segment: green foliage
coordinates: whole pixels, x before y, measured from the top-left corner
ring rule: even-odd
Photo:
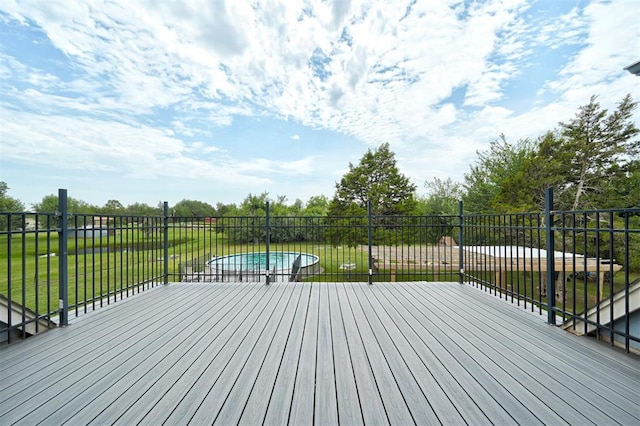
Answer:
[[[518,212],[539,211],[544,209],[545,192],[548,187],[560,187],[564,179],[562,169],[564,164],[568,161],[559,150],[562,142],[554,132],[548,132],[532,145],[526,143],[521,146],[517,161],[513,165],[510,173],[506,173],[498,184],[499,188],[491,202],[494,212],[504,212],[509,213]]]
[[[500,135],[499,139],[492,142],[487,152],[478,152],[478,160],[471,168],[470,172],[465,175],[464,211],[468,213],[489,213],[508,210],[504,205],[508,202],[504,198],[504,194],[513,194],[507,189],[526,176],[535,152],[535,144],[528,139],[520,140],[514,144],[509,143],[504,135]]]
[[[367,221],[367,210],[354,202],[353,202],[341,211],[342,215],[336,215],[330,214],[327,218],[327,229],[326,236],[331,244],[335,247],[339,246],[356,247],[361,244],[366,244],[368,240]]]
[[[100,214],[116,215],[120,215],[126,212],[125,208],[120,201],[116,200],[108,200],[102,208],[100,208]]]
[[[76,214],[95,214],[98,210],[98,208],[84,201],[71,197],[67,197],[67,208],[69,213]],[[40,213],[50,213],[58,211],[58,195],[51,194],[46,196],[38,203],[33,204],[33,211]]]
[[[396,165],[395,155],[390,149],[389,143],[384,143],[374,151],[368,150],[356,167],[349,162],[349,170],[336,185],[336,193],[329,207],[329,216],[344,216],[353,203],[361,208],[366,209],[367,201],[371,202],[372,214],[383,215],[410,214],[414,213],[416,205],[415,196],[416,185],[411,184],[408,178],[400,173]]]
[[[169,208],[170,214],[172,216],[180,218],[191,217],[212,217],[216,216],[216,211],[214,207],[207,203],[199,201],[183,199],[175,205]]]
[[[636,205],[640,195],[640,167],[636,157],[640,150],[640,145],[635,138],[639,132],[631,119],[637,105],[628,94],[619,104],[616,110],[609,114],[606,109],[601,108],[594,95],[588,104],[581,107],[575,118],[565,123],[561,122],[559,130],[549,132],[535,141],[522,140],[510,145],[502,134],[497,141],[492,142],[488,151],[478,153],[478,160],[465,177],[465,213],[522,212],[544,209],[544,192],[547,187],[554,188],[556,209],[565,210],[623,207]]]
[[[134,203],[126,206],[126,214],[133,216],[158,216],[162,215],[162,209],[155,207],[150,206],[145,203]]]
[[[431,181],[425,181],[425,187],[428,192],[426,197],[418,199],[417,203],[418,205],[417,210],[420,215],[458,215],[458,203],[463,197],[464,193],[462,185],[449,178],[442,180],[436,177]]]
[[[329,201],[326,196],[320,195],[322,196],[312,196],[308,201],[300,213],[305,216],[326,216],[329,206]]]
[[[569,185],[565,190],[571,202],[566,207],[574,210],[598,207],[599,195],[606,193],[606,183],[612,174],[625,169],[633,156],[637,154],[639,149],[638,141],[634,139],[640,131],[632,121],[632,114],[638,104],[628,95],[618,104],[618,108],[611,113],[601,107],[594,94],[588,104],[580,108],[575,118],[566,123],[560,122],[561,132],[564,139],[561,149],[567,162],[564,177]]]
[[[235,244],[246,243],[258,244],[266,241],[266,234],[264,228],[266,221],[266,203],[269,202],[270,216],[270,241],[274,243],[313,241],[320,241],[324,240],[325,215],[329,200],[324,196],[311,197],[306,205],[299,200],[288,206],[286,196],[279,196],[274,199],[270,198],[266,191],[259,195],[249,194],[238,207],[233,205],[227,206],[226,213],[216,224],[218,232],[224,231],[227,235],[230,242]]]
[[[575,234],[571,231],[557,232],[555,245],[557,250],[571,252],[589,257],[597,257],[601,259],[613,259],[618,263],[626,264],[625,257],[629,257],[628,266],[630,271],[640,271],[640,234],[631,232],[626,235],[621,231],[625,229],[635,230],[640,229],[640,217],[631,213],[603,213],[597,214],[588,214],[576,216],[570,213],[562,215],[557,218],[559,226],[574,226],[579,229]],[[604,265],[603,270],[608,266]]]
[[[23,203],[17,199],[7,195],[9,188],[6,182],[0,181],[0,212],[24,212],[25,208]],[[21,216],[11,216],[11,228],[15,229],[24,227]],[[9,217],[4,215],[0,215],[0,230],[3,231],[8,230]]]

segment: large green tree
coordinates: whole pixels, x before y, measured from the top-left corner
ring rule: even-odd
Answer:
[[[328,210],[329,202],[328,198],[323,195],[318,196],[314,196],[310,197],[301,212],[301,215],[306,216],[313,216],[317,217],[326,215]]]
[[[408,178],[399,172],[396,162],[395,155],[391,150],[388,143],[384,143],[375,150],[368,150],[357,165],[349,164],[349,170],[336,185],[336,192],[329,208],[329,215],[334,216],[344,215],[348,211],[354,211],[351,207],[352,203],[362,209],[366,209],[367,201],[371,201],[372,213],[380,215],[401,215],[414,213],[416,205],[415,195],[416,187]]]
[[[71,197],[67,197],[67,208],[69,213],[82,214],[95,214],[101,209],[84,201]],[[33,204],[32,207],[37,213],[52,213],[58,211],[58,196],[51,193],[50,195],[44,196],[42,200],[38,203]]]
[[[492,142],[488,151],[478,153],[478,158],[465,178],[465,212],[480,213],[528,211],[543,209],[545,188],[554,187],[556,209],[571,210],[598,208],[625,207],[637,205],[638,189],[640,185],[640,168],[637,157],[640,149],[637,139],[638,131],[631,118],[637,105],[628,94],[611,114],[601,107],[594,95],[587,105],[581,107],[573,120],[559,123],[559,129],[549,132],[534,141],[522,140],[511,145],[502,134],[499,140]]]
[[[216,215],[216,211],[214,207],[207,203],[200,201],[183,199],[174,206],[170,208],[170,211],[173,216],[180,217],[212,217]]]
[[[120,201],[112,199],[106,202],[104,206],[100,209],[100,212],[104,214],[111,214],[115,215],[118,214],[122,214],[125,212],[125,208]]]
[[[535,154],[536,148],[535,143],[528,139],[520,140],[515,143],[508,142],[503,134],[499,139],[492,142],[488,151],[478,152],[478,159],[465,176],[464,191],[464,210],[469,213],[490,213],[498,211],[510,210],[512,206],[504,205],[508,202],[504,198],[505,186],[525,176],[530,169],[532,159]]]
[[[565,176],[568,184],[567,189],[571,202],[570,208],[574,210],[587,208],[600,207],[603,201],[608,201],[601,196],[607,193],[607,188],[612,176],[625,179],[630,166],[633,166],[633,158],[640,150],[640,146],[636,137],[639,131],[632,120],[632,115],[638,104],[627,94],[611,114],[599,105],[596,95],[592,96],[589,103],[581,107],[575,117],[567,122],[560,122],[561,134],[564,139],[562,157],[568,160]]]
[[[498,181],[498,188],[491,202],[492,209],[497,212],[514,212],[539,211],[544,209],[545,194],[548,187],[561,187],[565,179],[563,173],[567,160],[563,158],[564,153],[560,151],[562,140],[553,132],[549,132],[538,139],[534,145],[525,144],[518,148],[522,151],[515,157],[519,159],[513,163],[513,167]]]
[[[136,202],[128,205],[125,210],[127,215],[134,216],[158,216],[162,215],[162,208],[154,207],[147,204],[143,203]]]
[[[418,200],[418,206],[419,213],[427,215],[458,215],[458,203],[462,198],[464,194],[463,186],[459,183],[454,181],[450,178],[444,180],[436,177],[432,180],[426,181],[424,185],[427,191],[427,196]]]

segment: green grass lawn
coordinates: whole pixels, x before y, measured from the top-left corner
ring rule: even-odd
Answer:
[[[69,238],[68,243],[68,276],[70,305],[82,305],[85,301],[100,300],[103,296],[130,292],[141,282],[163,282],[165,252],[160,244],[163,238],[162,232],[146,232],[136,227],[120,227],[114,235],[92,238]],[[14,234],[11,239],[6,235],[0,237],[0,294],[7,296],[10,289],[13,300],[41,313],[57,311],[58,302],[59,262],[58,233]],[[181,266],[190,262],[203,264],[213,256],[266,251],[266,244],[260,243],[231,244],[226,233],[215,232],[214,228],[202,226],[179,227],[169,226],[168,268],[170,281],[181,281]],[[270,243],[269,251],[302,252],[316,255],[320,258],[321,273],[304,279],[310,281],[368,281],[368,251],[357,248],[310,242],[292,243]],[[586,306],[594,306],[596,299],[594,282],[583,283],[577,280],[574,293],[573,283],[568,283],[564,302],[567,309],[576,312],[584,310],[586,293]],[[529,275],[510,273],[507,280],[513,290],[537,300],[539,293],[539,278],[534,274]],[[406,270],[396,272],[396,281],[458,281],[458,272],[442,272],[438,275],[431,271]],[[375,282],[389,281],[391,276],[387,270],[376,271],[373,278]],[[623,287],[624,277],[621,271],[614,276],[614,292]],[[356,264],[352,269],[343,269],[345,264]],[[631,281],[639,277],[640,273],[632,273]],[[610,293],[608,284],[604,289],[605,297]],[[491,279],[478,275],[482,279]]]

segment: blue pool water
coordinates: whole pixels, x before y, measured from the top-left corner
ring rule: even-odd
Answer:
[[[263,271],[267,269],[266,264],[266,252],[252,252],[223,256],[214,258],[207,262],[209,266],[218,270],[235,271]],[[298,256],[301,256],[301,268],[307,267],[319,262],[319,257],[311,254],[295,252],[285,252],[277,251],[269,253],[269,270],[282,270],[289,271]]]

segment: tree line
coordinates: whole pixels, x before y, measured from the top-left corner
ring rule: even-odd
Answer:
[[[488,150],[481,151],[462,182],[437,177],[424,183],[426,195],[418,196],[416,185],[400,172],[388,142],[367,151],[357,164],[349,164],[349,169],[337,184],[332,200],[325,196],[312,196],[305,202],[299,199],[290,204],[285,196],[270,197],[268,193],[250,194],[238,205],[218,203],[214,206],[202,201],[185,199],[169,207],[171,217],[204,217],[265,216],[265,204],[269,200],[272,216],[325,216],[332,217],[365,215],[368,200],[374,215],[457,215],[458,200],[463,200],[466,213],[506,213],[544,210],[544,189],[554,187],[557,210],[639,207],[640,203],[640,143],[637,138],[639,130],[632,121],[632,115],[638,104],[627,94],[612,112],[602,108],[596,96],[592,96],[588,104],[580,107],[574,117],[535,139],[525,139],[510,143],[504,134],[490,144]],[[149,216],[162,215],[162,203],[152,206],[142,203],[135,203],[125,206],[117,200],[109,200],[102,206],[96,206],[69,196],[68,211],[79,214]],[[9,186],[0,181],[0,212],[25,211],[24,204],[8,195]],[[31,206],[33,212],[53,212],[57,210],[57,196],[52,194]]]

